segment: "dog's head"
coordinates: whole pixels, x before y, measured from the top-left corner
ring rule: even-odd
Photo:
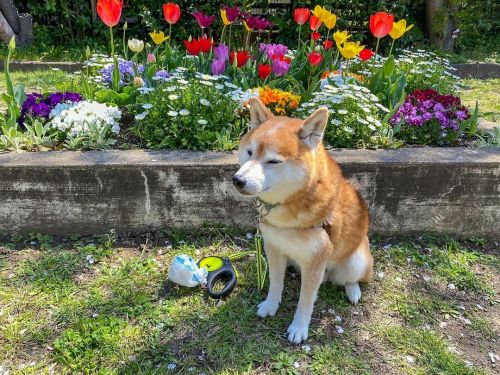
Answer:
[[[328,112],[326,108],[320,108],[305,120],[276,116],[257,98],[251,98],[250,103],[250,131],[242,137],[239,149],[239,160],[240,168],[233,178],[233,183],[240,193],[249,196],[256,196],[269,203],[282,202],[307,186],[311,174],[315,166],[315,159],[316,151],[321,147],[324,130],[328,120]]]

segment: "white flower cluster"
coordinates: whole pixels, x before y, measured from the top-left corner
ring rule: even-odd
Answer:
[[[335,87],[327,84],[322,87],[322,91],[312,93],[313,97],[310,101],[302,103],[298,110],[307,113],[311,113],[321,106],[328,108],[330,115],[330,124],[337,126],[342,125],[345,132],[349,133],[353,133],[353,126],[365,126],[374,131],[382,125],[378,117],[379,112],[389,112],[389,110],[380,103],[378,98],[369,91],[366,87],[348,83],[339,87]]]
[[[243,90],[238,86],[230,82],[230,77],[223,75],[214,76],[197,72],[194,75],[194,79],[189,80],[186,74],[186,68],[179,67],[170,72],[170,76],[164,79],[164,82],[170,84],[161,90],[166,94],[169,101],[174,102],[181,98],[184,90],[196,80],[199,83],[204,86],[213,87],[222,93],[224,97],[230,98],[234,101],[241,105],[252,97],[258,95],[257,90]],[[221,98],[211,97],[213,98],[202,98],[198,101],[202,107],[210,108],[214,105],[220,104]],[[189,110],[184,109],[178,110],[171,110],[167,112],[168,117],[187,116],[191,114]],[[136,121],[145,119],[152,105],[148,103],[142,105],[143,111],[139,113],[135,116]],[[202,125],[207,123],[206,119],[201,119],[197,122]]]
[[[51,127],[74,136],[83,136],[88,134],[91,128],[95,128],[100,131],[108,127],[113,133],[118,134],[120,130],[119,122],[122,113],[118,108],[92,101],[82,101],[71,103],[60,103],[50,112]]]

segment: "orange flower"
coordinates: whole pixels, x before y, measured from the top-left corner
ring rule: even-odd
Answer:
[[[291,110],[298,108],[300,97],[289,92],[271,88],[267,86],[263,88],[261,87],[258,88],[260,98],[264,104],[270,108],[272,112],[278,115],[286,115],[290,114]]]

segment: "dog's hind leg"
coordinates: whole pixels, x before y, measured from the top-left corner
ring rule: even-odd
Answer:
[[[269,291],[266,299],[258,305],[257,315],[260,317],[273,316],[275,315],[281,302],[282,294],[287,263],[287,256],[283,254],[280,250],[273,246],[268,244],[265,242],[264,244],[266,256],[268,261],[270,285]]]
[[[329,279],[335,284],[344,286],[347,297],[352,304],[357,304],[361,298],[361,290],[359,284],[360,281],[369,281],[372,275],[373,265],[373,258],[368,247],[368,239],[365,239],[359,249],[354,252],[346,261],[330,270],[329,275]]]

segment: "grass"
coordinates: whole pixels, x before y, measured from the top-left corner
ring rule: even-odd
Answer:
[[[481,117],[482,117],[489,121],[495,122],[500,124],[500,79],[489,79],[485,80],[473,79],[467,79],[463,81],[464,89],[459,94],[464,104],[473,109],[476,101],[479,101],[479,108]]]
[[[187,253],[196,258],[214,254],[225,255],[252,248],[253,242],[238,232],[207,228],[194,234],[180,232],[117,240],[114,234],[90,238],[54,238],[34,234],[28,237],[0,236],[0,367],[12,374],[84,373],[129,374],[199,373],[214,374],[369,374],[373,373],[452,374],[476,374],[493,373],[487,352],[498,352],[498,293],[500,261],[497,244],[481,240],[461,242],[451,239],[427,237],[395,240],[374,238],[372,248],[376,261],[375,280],[363,287],[363,301],[357,306],[349,305],[341,288],[325,285],[320,290],[306,346],[292,346],[286,341],[285,330],[294,316],[301,276],[288,271],[283,303],[276,317],[263,320],[256,317],[256,304],[266,296],[256,288],[256,271],[253,257],[248,257],[234,262],[239,274],[238,286],[223,302],[209,299],[201,288],[183,288],[167,281],[168,267],[174,254]],[[342,327],[345,333],[338,333],[336,326]]]

